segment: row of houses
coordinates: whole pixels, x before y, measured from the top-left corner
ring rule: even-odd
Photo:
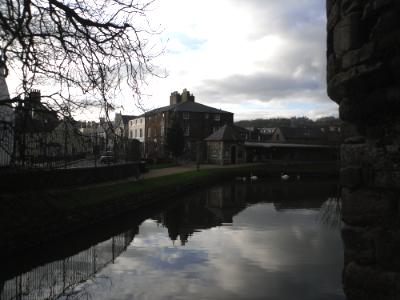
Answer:
[[[203,140],[223,126],[228,124],[233,125],[233,113],[212,107],[196,102],[193,94],[184,89],[182,93],[176,92],[171,93],[170,98],[170,105],[151,110],[139,116],[125,115],[120,112],[115,114],[115,119],[108,125],[114,128],[113,132],[103,129],[107,126],[101,126],[102,120],[98,123],[90,122],[81,122],[81,132],[86,135],[96,131],[101,127],[105,134],[109,136],[114,134],[119,138],[125,138],[133,140],[138,140],[141,144],[142,158],[166,158],[169,154],[166,148],[166,138],[168,130],[171,126],[173,121],[177,121],[183,130],[184,148],[184,152],[188,157],[193,159],[196,155],[196,143]],[[112,138],[106,139],[112,141]]]
[[[59,167],[68,162],[90,157],[99,157],[103,152],[112,151],[118,154],[118,158],[128,160],[139,159],[139,155],[135,155],[135,151],[133,144],[138,144],[138,142],[121,139],[115,132],[114,124],[103,119],[98,122],[86,122],[76,121],[72,117],[62,116],[42,102],[41,91],[32,89],[26,96],[13,99],[13,106],[3,105],[0,100],[0,166],[35,167]],[[9,99],[9,95],[5,95],[4,99]]]
[[[176,91],[170,94],[169,105],[148,111],[138,116],[116,113],[113,121],[100,118],[99,122],[76,121],[67,117],[61,118],[41,101],[40,91],[34,90],[17,102],[18,106],[0,105],[0,137],[1,141],[0,154],[0,165],[8,165],[12,156],[15,161],[26,161],[34,157],[39,158],[76,157],[89,154],[99,155],[108,151],[124,153],[133,148],[127,141],[140,145],[140,158],[157,159],[167,159],[172,157],[166,146],[168,129],[177,121],[183,132],[183,154],[189,160],[199,159],[206,162],[222,164],[248,162],[270,159],[308,159],[319,157],[321,153],[333,151],[340,142],[340,128],[297,128],[291,127],[269,128],[242,128],[234,125],[234,113],[219,109],[196,102],[193,94],[185,89],[180,93]],[[9,99],[8,89],[4,79],[4,70],[0,63],[0,100]]]
[[[299,159],[316,157],[336,159],[336,149],[341,140],[341,134],[340,127],[330,126],[321,128],[313,127],[243,128],[234,125],[234,113],[204,105],[195,101],[195,96],[185,89],[182,93],[176,92],[171,93],[169,105],[149,111],[139,116],[124,115],[116,113],[114,123],[117,134],[127,138],[138,140],[142,146],[142,157],[149,158],[167,158],[169,154],[166,148],[166,136],[173,120],[177,120],[183,130],[184,140],[184,154],[191,159],[199,157],[196,152],[201,151],[200,157],[202,161],[221,164],[237,163],[278,158],[279,159]],[[275,153],[288,153],[279,157]],[[200,142],[201,148],[197,147]]]

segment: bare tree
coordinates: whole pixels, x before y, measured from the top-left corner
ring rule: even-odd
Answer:
[[[54,93],[50,94],[48,103],[63,114],[68,115],[75,109],[83,109],[93,105],[100,105],[108,116],[108,110],[113,108],[112,96],[126,85],[132,92],[132,99],[140,100],[140,86],[148,74],[156,75],[151,61],[158,54],[150,41],[152,36],[157,33],[151,29],[147,17],[149,6],[153,1],[148,0],[144,3],[138,0],[0,0],[0,54],[4,60],[6,68],[6,76],[11,70],[21,76],[21,94],[27,92],[41,84],[54,87]]]

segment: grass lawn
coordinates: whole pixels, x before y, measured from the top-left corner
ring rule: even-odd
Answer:
[[[160,164],[150,164],[146,166],[149,170],[151,170],[167,168],[179,166],[177,163],[164,163]]]

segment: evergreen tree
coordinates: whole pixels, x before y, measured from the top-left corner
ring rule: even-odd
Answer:
[[[166,139],[166,149],[171,152],[171,153],[174,158],[178,158],[183,153],[184,147],[184,133],[182,128],[177,118],[173,118],[171,125],[167,130]]]

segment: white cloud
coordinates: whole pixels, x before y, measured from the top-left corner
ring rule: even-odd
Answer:
[[[159,106],[168,104],[170,92],[187,88],[194,93],[198,101],[234,112],[236,120],[266,115],[270,116],[284,116],[305,115],[311,117],[325,115],[337,115],[337,106],[326,96],[325,71],[325,5],[319,0],[274,0],[270,1],[258,0],[236,0],[206,1],[185,0],[161,0],[157,12],[157,18],[165,27],[164,36],[169,38],[166,55],[158,61],[170,72],[167,79],[151,80],[148,89],[152,95],[149,99],[151,107]],[[258,110],[252,115],[250,107],[254,101],[270,102],[269,110],[264,112]],[[308,104],[312,102],[313,108]]]
[[[146,110],[169,104],[169,95],[173,91],[186,88],[193,92],[199,102],[235,112],[235,120],[248,118],[253,119],[259,116],[308,116],[337,115],[337,106],[327,97],[325,80],[326,68],[325,48],[326,34],[325,2],[320,0],[201,0],[158,0],[152,6],[148,17],[154,29],[161,29],[161,34],[154,37],[153,43],[161,42],[161,46],[165,46],[165,54],[156,58],[154,62],[169,74],[167,78],[148,78],[143,87],[143,103]],[[122,105],[125,113],[142,113],[134,104],[133,97],[126,90],[116,100],[117,104]],[[252,109],[255,102],[269,102],[268,110]]]

